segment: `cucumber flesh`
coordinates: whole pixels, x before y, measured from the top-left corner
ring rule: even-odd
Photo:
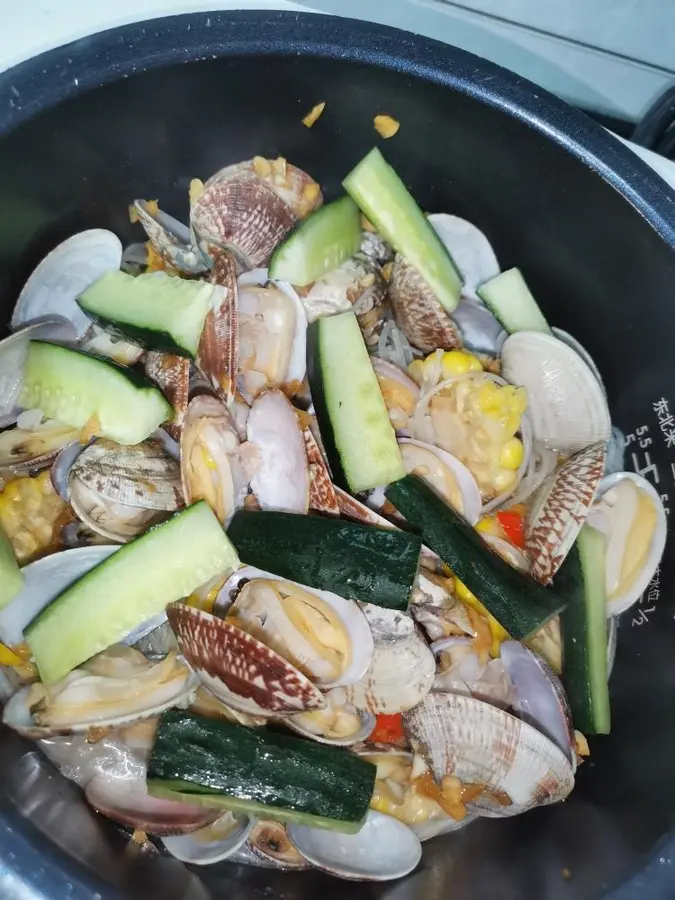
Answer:
[[[572,581],[576,588],[571,602],[561,618],[563,645],[563,678],[570,703],[575,726],[587,734],[609,734],[611,725],[607,661],[607,603],[605,581],[606,538],[601,532],[586,524],[578,536],[576,544],[555,581]]]
[[[371,222],[388,242],[417,270],[447,312],[451,313],[459,303],[463,280],[450,254],[395,170],[387,163],[378,148],[374,148],[349,174],[343,182],[343,186]]]
[[[97,434],[123,444],[136,444],[146,439],[163,422],[172,417],[174,411],[162,394],[149,380],[111,361],[69,348],[40,341],[31,341],[24,369],[23,387],[19,402],[26,409],[42,409],[45,416],[56,419],[75,428],[81,428],[93,418],[97,418]]]
[[[552,335],[551,329],[529,289],[522,274],[518,268],[512,268],[498,275],[486,282],[477,289],[477,293],[495,317],[509,334],[521,331],[536,331]]]
[[[560,592],[539,585],[515,569],[497,554],[491,551],[478,533],[460,516],[422,479],[413,475],[408,475],[388,488],[385,495],[420,534],[424,543],[440,557],[514,639],[524,641],[565,608],[566,602]]]
[[[337,268],[359,250],[361,241],[360,210],[350,197],[343,197],[320,208],[303,221],[298,226],[274,252],[270,261],[269,278],[282,280],[299,287],[309,285],[327,273]]]
[[[164,799],[233,812],[286,823],[292,822],[308,826],[341,833],[352,834],[358,833],[363,824],[363,819],[356,822],[348,822],[305,813],[295,810],[272,807],[258,802],[236,798],[202,788],[187,781],[175,780],[165,781],[158,779],[147,779],[148,795]]]
[[[110,271],[100,278],[77,299],[79,306],[90,318],[114,336],[131,341],[145,348],[195,358],[206,317],[210,309],[218,307],[225,288],[200,281],[190,281],[161,272],[132,276],[120,271]]]
[[[57,596],[23,631],[44,683],[52,684],[61,680],[74,668],[94,655],[125,638],[134,628],[162,612],[168,603],[186,597],[195,589],[217,575],[235,569],[239,563],[236,553],[208,505],[203,501],[193,505],[120,549]]]
[[[17,561],[10,541],[0,525],[0,609],[6,607],[22,589],[24,585],[24,578]]]
[[[308,374],[312,398],[334,478],[355,493],[388,484],[405,475],[405,469],[395,433],[355,314],[350,311],[337,315],[319,319],[309,326],[307,335],[308,347]]]

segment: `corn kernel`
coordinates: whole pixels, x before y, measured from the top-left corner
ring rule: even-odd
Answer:
[[[326,104],[325,102],[321,102],[314,106],[310,111],[302,120],[303,124],[308,128],[311,128],[316,122],[322,114],[325,108]]]
[[[424,361],[420,359],[415,359],[408,365],[408,373],[412,379],[418,383],[422,383],[424,372]]]
[[[492,535],[498,537],[503,537],[503,531],[495,516],[483,516],[474,528],[480,533]]]
[[[485,608],[482,604],[463,583],[455,575],[455,594],[464,604],[482,615],[487,619],[492,637],[491,656],[498,657],[500,652],[499,647],[502,642],[509,639],[509,634],[494,617]]]
[[[21,665],[22,659],[11,649],[4,644],[0,643],[0,665],[7,666],[14,666]]]
[[[400,123],[392,117],[388,115],[376,115],[373,121],[375,129],[376,129],[382,138],[388,139],[396,135],[400,128]]]
[[[441,362],[444,377],[449,378],[455,377],[466,374],[473,371],[482,371],[482,366],[479,359],[469,352],[462,350],[450,350],[443,354]]]
[[[253,167],[256,174],[261,178],[268,178],[272,173],[272,165],[268,160],[260,156],[256,156],[253,160]]]
[[[205,186],[202,180],[194,177],[190,182],[189,189],[189,200],[191,205],[193,205],[197,202],[204,192]]]
[[[493,479],[493,486],[498,493],[504,492],[510,489],[514,484],[517,477],[517,473],[514,469],[500,468],[497,472]]]
[[[499,458],[499,465],[506,469],[517,470],[522,463],[524,456],[524,450],[522,442],[516,437],[512,437],[504,443],[501,448]]]

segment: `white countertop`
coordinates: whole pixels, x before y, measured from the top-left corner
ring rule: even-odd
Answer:
[[[417,6],[416,0],[361,0],[357,7],[344,4],[343,0],[314,0],[318,8],[313,7],[312,0],[297,2],[290,0],[92,0],[88,3],[66,0],[0,0],[0,12],[3,5],[12,6],[9,15],[5,14],[0,36],[0,72],[33,56],[90,34],[138,21],[190,12],[203,12],[233,9],[279,9],[283,10],[344,13],[376,21],[389,21],[396,26],[409,25],[426,32],[410,14],[421,14],[425,5]],[[625,141],[671,185],[675,189],[675,164]],[[459,39],[459,31],[451,35],[458,45],[463,46]],[[433,33],[435,37],[442,38],[443,34]],[[504,62],[493,55],[495,62]],[[475,46],[465,46],[475,52]],[[490,56],[486,49],[484,56]]]

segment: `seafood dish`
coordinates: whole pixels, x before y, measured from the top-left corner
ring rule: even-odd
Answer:
[[[653,484],[623,466],[623,437],[613,423],[600,371],[576,338],[549,322],[519,268],[502,269],[485,233],[449,212],[424,213],[377,148],[344,177],[342,196],[325,201],[320,183],[286,160],[256,156],[191,183],[184,222],[163,211],[155,200],[128,198],[139,241],[125,247],[111,231],[96,228],[71,236],[41,261],[15,299],[11,334],[0,342],[0,655],[4,725],[35,744],[113,826],[190,866],[241,864],[299,872],[315,869],[346,880],[381,881],[402,878],[421,864],[423,842],[470,827],[480,818],[506,818],[565,800],[573,790],[578,767],[611,732],[609,684],[622,614],[638,603],[658,569],[667,535],[666,511]]]

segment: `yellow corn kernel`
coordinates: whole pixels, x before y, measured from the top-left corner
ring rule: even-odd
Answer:
[[[307,203],[312,204],[317,200],[320,190],[319,184],[315,182],[308,182],[303,189],[302,197]]]
[[[422,383],[424,372],[424,361],[420,359],[415,359],[408,365],[408,373],[412,379],[418,383]]]
[[[503,413],[503,401],[499,387],[492,382],[486,381],[475,393],[475,401],[481,412],[493,417],[500,417]]]
[[[510,489],[515,483],[517,476],[517,472],[511,468],[500,468],[493,478],[492,482],[493,486],[498,493],[504,492]]]
[[[487,619],[492,637],[491,655],[494,657],[499,657],[499,649],[502,642],[509,639],[509,634],[501,625],[463,583],[455,576],[455,594],[463,603],[472,609],[481,614]]]
[[[253,160],[253,167],[256,174],[261,178],[268,178],[272,173],[272,164],[266,159],[260,156],[256,156]]]
[[[473,371],[477,372],[482,371],[482,365],[479,359],[472,354],[464,350],[451,350],[444,353],[441,359],[442,372],[445,378],[450,378],[466,374]]]
[[[494,516],[483,516],[474,528],[480,533],[492,535],[496,537],[503,537],[503,530]]]
[[[521,425],[521,415],[516,412],[511,412],[505,416],[502,422],[502,428],[504,437],[507,438],[514,436],[520,429]]]
[[[190,204],[193,205],[197,202],[204,192],[205,186],[202,180],[194,177],[190,182],[189,189],[189,196]]]
[[[20,478],[10,482],[6,485],[2,492],[3,497],[10,502],[15,502],[21,500]]]
[[[5,666],[17,666],[22,664],[22,659],[13,650],[2,643],[0,643],[0,665]]]
[[[302,120],[303,124],[308,128],[311,128],[316,122],[322,114],[326,106],[326,102],[321,102],[314,106],[310,111]]]
[[[506,469],[517,470],[522,463],[524,456],[524,450],[522,442],[516,437],[512,437],[504,443],[501,448],[499,458],[499,465]]]
[[[376,115],[373,121],[375,129],[376,129],[382,138],[388,139],[394,136],[400,129],[400,123],[392,117],[388,115]]]

